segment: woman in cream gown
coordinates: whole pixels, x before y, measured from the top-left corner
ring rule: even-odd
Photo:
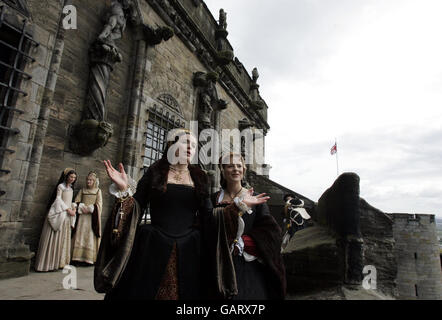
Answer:
[[[80,190],[75,199],[78,209],[77,211],[78,215],[72,245],[73,243],[72,260],[74,261],[83,262],[91,265],[95,263],[100,243],[101,230],[100,223],[102,207],[102,194],[99,188],[99,180],[95,172],[90,172],[87,177],[86,181],[87,187]]]
[[[77,174],[73,169],[67,168],[62,174],[50,201],[51,205],[47,216],[44,223],[37,253],[35,264],[35,271],[50,271],[62,268],[70,263],[71,257],[71,229],[75,224],[75,204],[72,203],[73,195],[73,186],[77,178]]]

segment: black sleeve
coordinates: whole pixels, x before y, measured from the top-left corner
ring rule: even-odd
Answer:
[[[151,168],[150,166],[146,172],[145,172],[143,176],[139,181],[137,185],[137,189],[135,195],[134,193],[133,198],[136,200],[140,207],[141,213],[142,211],[143,213],[146,208],[149,201],[150,192],[150,188],[152,172]]]
[[[270,215],[270,211],[268,206],[267,203],[262,203],[264,204],[257,205],[256,208],[256,218],[261,217],[265,215]]]
[[[270,215],[270,211],[268,206],[267,203],[263,203],[263,204],[256,205],[256,208],[255,206],[254,210],[256,213],[256,217],[260,217],[264,215]],[[258,193],[254,193],[254,196],[258,195]]]

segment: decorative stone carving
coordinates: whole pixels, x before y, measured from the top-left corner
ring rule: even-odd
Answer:
[[[135,24],[138,23],[135,6],[132,0],[112,0],[110,8],[106,15],[106,22],[102,30],[89,50],[90,64],[89,86],[84,110],[81,123],[72,129],[71,141],[70,145],[72,150],[77,154],[86,155],[101,147],[105,146],[113,131],[111,124],[106,122],[106,97],[111,74],[114,64],[122,61],[122,56],[114,40],[121,39],[126,26],[127,20]],[[143,37],[151,45],[155,45],[164,40],[168,40],[173,34],[173,30],[168,27],[161,27],[155,28],[145,25],[141,25]]]
[[[233,51],[228,47],[227,42],[227,38],[228,34],[227,29],[226,12],[222,9],[220,9],[219,14],[219,18],[218,25],[215,32],[215,36],[217,48],[217,52],[216,61],[219,66],[223,66],[228,64],[233,61],[234,55]]]
[[[135,12],[134,7],[132,1],[128,0],[113,0],[111,4],[111,8],[106,17],[107,22],[104,27],[97,40],[105,45],[115,47],[115,43],[114,41],[121,38],[126,27],[126,22],[129,15],[130,15],[131,19],[135,21]]]
[[[105,122],[106,114],[106,98],[110,77],[114,64],[122,61],[122,56],[115,43],[116,40],[121,38],[125,29],[128,16],[131,15],[131,20],[135,20],[134,15],[135,11],[132,2],[127,0],[113,0],[110,8],[106,15],[106,22],[102,30],[95,41],[91,46],[89,53],[91,65],[89,79],[89,86],[86,101],[86,106],[83,113],[82,122],[74,128],[71,141],[71,147],[74,152],[84,155],[91,153],[96,149],[105,146],[113,131],[111,124]]]
[[[198,98],[197,102],[198,114],[199,130],[201,130],[214,127],[213,123],[212,114],[214,110],[221,110],[227,108],[227,103],[223,100],[218,98],[218,96],[215,85],[219,75],[215,72],[210,72],[206,73],[202,72],[195,72],[193,82],[198,89]]]
[[[258,77],[259,79],[259,74],[257,68],[255,67],[252,71],[252,82],[250,87],[251,105],[252,108],[258,111],[263,109],[264,107],[264,103],[260,97],[259,94],[259,86],[257,83]]]
[[[227,20],[226,15],[227,15],[225,11],[221,8],[219,11],[219,25],[220,29],[225,30],[227,30]]]
[[[174,32],[172,28],[166,26],[155,28],[155,29],[147,25],[143,25],[142,27],[145,40],[147,41],[149,45],[156,45],[162,42],[162,41],[166,41],[170,39],[174,34]]]
[[[106,145],[113,132],[112,126],[108,123],[104,121],[99,121],[92,119],[86,119],[81,122],[80,126],[75,127],[72,137],[71,144],[71,148],[81,155],[87,155],[93,152],[93,151]]]
[[[258,77],[259,79],[259,74],[257,68],[255,67],[252,71],[252,80],[255,85],[257,82]]]
[[[238,127],[240,131],[242,131],[250,128],[253,127],[254,123],[252,122],[247,118],[243,118],[243,119],[238,121]],[[246,151],[245,138],[242,134],[241,139],[241,154],[243,157],[244,159],[246,156]]]
[[[162,102],[180,115],[182,116],[181,108],[180,108],[178,103],[176,99],[169,94],[162,94],[158,96],[157,99],[158,100]]]
[[[252,122],[247,118],[243,118],[243,119],[238,121],[238,127],[240,131],[241,131],[248,128],[252,127],[254,125],[253,122]]]

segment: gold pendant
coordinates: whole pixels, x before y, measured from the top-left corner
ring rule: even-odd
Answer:
[[[180,174],[179,173],[175,173],[174,178],[175,181],[180,182],[181,182],[182,178]]]

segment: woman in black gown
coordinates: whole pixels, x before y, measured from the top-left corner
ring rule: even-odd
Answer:
[[[107,292],[105,299],[156,299],[160,300],[191,299],[201,299],[205,297],[206,290],[202,287],[204,280],[203,259],[201,247],[202,240],[200,226],[210,222],[212,209],[208,192],[208,177],[198,166],[189,164],[195,152],[196,140],[187,130],[181,129],[174,133],[175,139],[168,144],[162,158],[150,166],[137,185],[135,193],[121,163],[117,172],[108,160],[104,162],[109,176],[117,187],[114,193],[119,200],[107,224],[97,259],[94,277],[95,288],[99,292]],[[151,224],[139,225],[142,213],[150,202]],[[261,197],[248,196],[242,201],[249,206],[267,201]],[[229,210],[240,212],[236,205],[230,205]]]
[[[253,205],[249,212],[236,215],[227,215],[229,210],[225,208],[224,222],[227,227],[228,239],[232,261],[234,266],[237,286],[237,294],[230,297],[235,300],[284,299],[286,288],[285,270],[280,252],[281,240],[281,230],[274,218],[270,214],[267,203]],[[240,199],[249,192],[253,192],[253,188],[248,191],[244,186],[243,180],[246,168],[242,155],[230,153],[220,159],[221,179],[222,190],[210,196],[214,207],[227,207]]]

